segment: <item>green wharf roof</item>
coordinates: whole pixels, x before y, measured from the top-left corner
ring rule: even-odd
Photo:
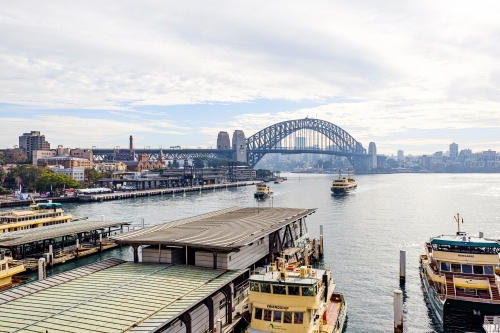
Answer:
[[[118,259],[110,259],[100,262],[0,293],[0,333],[14,332],[31,333],[37,332],[64,333],[81,333],[95,332],[99,333],[138,332],[149,332],[175,319],[185,311],[196,305],[245,272],[247,270],[231,271],[191,266],[165,264],[124,262]]]

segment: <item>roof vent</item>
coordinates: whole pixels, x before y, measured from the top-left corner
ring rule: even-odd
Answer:
[[[479,232],[479,238],[484,238],[484,236],[483,232]]]

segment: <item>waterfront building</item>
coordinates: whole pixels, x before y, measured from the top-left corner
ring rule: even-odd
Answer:
[[[165,162],[161,159],[158,161],[150,161],[149,159],[149,155],[147,154],[139,154],[138,157],[138,161],[124,161],[123,164],[125,164],[127,168],[127,171],[135,171],[140,172],[144,170],[159,169],[160,169],[164,168],[165,164]]]
[[[400,162],[404,161],[404,151],[402,150],[398,150],[397,153],[397,158],[398,162]]]
[[[40,134],[40,131],[32,131],[29,133],[23,133],[23,135],[19,137],[19,147],[25,151],[28,158],[32,158],[33,151],[38,150],[50,150],[50,143],[45,140],[45,136]]]
[[[246,140],[244,132],[241,130],[235,130],[233,134],[232,142],[233,148],[235,151],[233,160],[240,162],[247,162],[246,147]]]
[[[84,181],[84,171],[85,169],[83,167],[65,168],[61,166],[56,166],[51,168],[51,169],[54,173],[67,175],[78,181]]]
[[[37,166],[42,166],[46,165],[51,166],[61,166],[66,169],[75,168],[92,168],[92,163],[90,160],[82,158],[73,157],[66,153],[52,157],[43,158],[39,158],[37,162]]]
[[[41,159],[59,156],[65,154],[73,157],[86,159],[86,160],[90,161],[92,166],[93,160],[93,155],[92,150],[86,149],[82,149],[76,148],[78,149],[65,148],[60,144],[57,149],[47,150],[35,150],[32,152],[32,156],[31,160],[33,165],[38,165],[38,160]]]
[[[220,131],[217,138],[217,149],[222,150],[229,150],[231,149],[231,145],[229,135],[227,132],[223,131]]]
[[[96,169],[100,171],[100,172],[111,171],[120,171],[122,172],[127,171],[127,165],[123,162],[104,162],[96,165]]]
[[[454,143],[453,143],[449,145],[450,158],[452,159],[456,159],[458,156],[458,144]]]
[[[134,161],[135,159],[135,154],[134,150],[128,149],[115,149],[114,152],[114,161]]]

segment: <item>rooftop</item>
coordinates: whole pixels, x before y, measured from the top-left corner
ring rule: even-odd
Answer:
[[[180,265],[124,262],[118,259],[110,259],[90,265],[0,293],[0,332],[13,332],[32,333],[36,332],[65,333],[96,332],[100,333],[137,332],[149,332],[174,320],[181,314],[202,301],[245,272],[220,270]]]
[[[458,246],[475,247],[479,247],[500,248],[500,244],[498,240],[484,238],[480,238],[476,236],[451,235],[439,235],[441,236],[434,237],[430,239],[430,244],[451,245]]]
[[[85,220],[81,221],[77,221],[38,228],[34,228],[6,233],[0,233],[0,247],[10,247],[19,245],[63,236],[76,234],[78,233],[106,228],[122,225],[131,223],[130,222],[108,221],[90,221]]]
[[[281,228],[286,225],[315,212],[315,209],[279,208],[249,208],[234,207],[197,216],[161,224],[125,234],[110,237],[119,244],[161,245],[172,246],[195,246],[199,248],[207,248],[227,252],[231,252],[251,243]]]

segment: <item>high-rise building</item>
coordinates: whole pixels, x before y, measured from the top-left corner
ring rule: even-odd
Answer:
[[[458,156],[458,144],[454,143],[453,143],[449,145],[450,158],[452,159],[456,159]]]
[[[40,150],[50,150],[50,143],[45,140],[45,136],[41,135],[39,131],[32,131],[29,133],[25,133],[19,137],[19,148],[23,149],[28,157],[28,159],[32,159],[33,151]]]
[[[229,135],[227,132],[223,131],[222,131],[218,133],[217,142],[217,149],[222,150],[227,150],[231,149],[231,147]]]
[[[404,161],[404,151],[402,150],[398,150],[397,153],[397,158],[398,162],[400,162]]]
[[[232,143],[233,148],[235,151],[234,160],[236,161],[243,162],[247,163],[246,148],[246,140],[244,132],[241,130],[235,130],[233,134]]]
[[[370,142],[369,145],[368,154],[370,154],[371,155],[369,159],[369,166],[370,170],[373,169],[377,168],[377,151],[375,142]]]

